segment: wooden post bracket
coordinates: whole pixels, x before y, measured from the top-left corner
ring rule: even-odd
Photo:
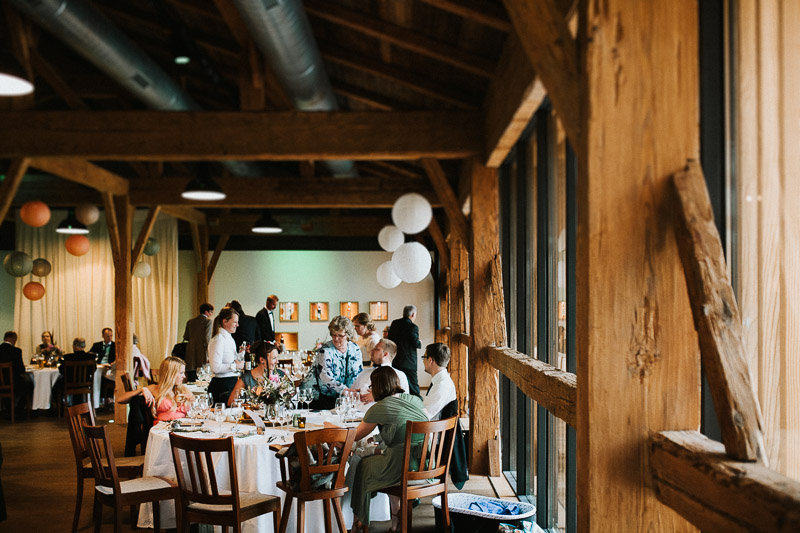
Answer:
[[[672,180],[676,197],[676,206],[674,211],[677,243],[684,271],[696,329],[698,333],[702,364],[706,372],[726,451],[733,458],[743,461],[761,461],[766,467],[767,459],[762,430],[763,425],[759,404],[751,383],[742,337],[741,319],[733,290],[726,269],[726,263],[701,167],[698,162],[690,162],[685,171],[674,174]]]

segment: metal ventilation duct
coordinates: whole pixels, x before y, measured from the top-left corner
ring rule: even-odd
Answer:
[[[167,73],[153,61],[134,43],[113,25],[110,20],[83,1],[67,0],[10,0],[18,9],[71,47],[81,55],[115,80],[152,109],[177,111],[200,110],[200,106],[173,81]],[[233,174],[255,176],[263,174],[260,166],[249,162],[228,161],[223,162]]]
[[[282,83],[289,97],[300,111],[333,111],[338,109],[338,105],[325,70],[305,12],[299,0],[233,0],[257,45],[269,61]],[[354,162],[346,160],[331,160],[325,162],[334,175],[340,177],[352,177],[357,175]]]

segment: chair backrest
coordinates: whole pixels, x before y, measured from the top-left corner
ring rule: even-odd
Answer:
[[[438,478],[441,483],[446,483],[446,479],[449,469],[449,464],[452,452],[457,418],[455,416],[443,420],[427,422],[420,422],[408,421],[406,427],[403,476],[405,485],[412,481]],[[417,449],[421,452],[418,469],[411,469],[412,452]],[[417,445],[412,445],[412,436],[422,434],[424,439]]]
[[[62,363],[64,371],[64,394],[68,395],[91,394],[92,390],[94,372],[97,368],[95,360],[87,360],[85,361],[65,361]]]
[[[300,466],[300,491],[307,492],[312,491],[312,476],[319,475],[333,474],[330,488],[339,489],[344,486],[345,476],[345,467],[351,451],[357,428],[327,428],[325,429],[294,433],[294,441]],[[312,465],[310,454],[306,452],[313,446],[314,463]]]
[[[184,437],[171,432],[170,441],[174,465],[177,476],[184,508],[191,502],[215,505],[232,505],[232,511],[238,514],[240,507],[237,475],[236,470],[233,437],[218,439],[199,439]],[[220,481],[217,478],[212,457],[212,453],[223,454],[222,461],[227,459],[229,474],[228,483],[221,486],[230,488],[220,490]]]
[[[82,470],[84,461],[89,455],[84,435],[83,427],[96,425],[94,412],[90,402],[84,402],[68,408],[68,415],[69,433],[73,448],[77,469]]]
[[[125,392],[131,392],[134,388],[129,374],[127,372],[121,374],[121,379],[123,387]]]
[[[13,362],[6,362],[4,363],[0,363],[0,397],[5,398],[12,398],[13,400],[14,394],[13,371]]]
[[[83,430],[87,447],[91,461],[95,480],[95,486],[102,486],[111,488],[116,497],[120,497],[120,484],[116,466],[112,447],[106,426],[83,426]],[[109,468],[103,468],[107,464]]]
[[[149,381],[149,384],[154,384],[158,383],[159,379],[160,370],[157,368],[152,368],[151,371],[151,378],[147,381]]]

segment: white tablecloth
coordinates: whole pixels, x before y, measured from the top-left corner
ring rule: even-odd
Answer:
[[[37,410],[49,410],[51,403],[52,388],[59,376],[58,368],[45,368],[41,369],[29,367],[27,369],[32,376],[34,385],[33,396],[32,409]]]
[[[271,442],[293,442],[293,433],[267,428],[265,435],[234,439],[234,443],[239,487],[240,491],[279,495],[284,500],[284,493],[276,487],[276,482],[280,481],[279,461],[275,456],[275,452],[269,449],[269,440],[273,435],[279,438]],[[144,475],[161,477],[176,480],[169,442],[168,432],[159,425],[153,428],[150,433],[144,465]],[[324,532],[323,504],[319,501],[306,503],[306,531],[310,533]],[[390,519],[389,501],[385,494],[378,494],[372,501],[370,516],[372,520],[382,521]],[[273,532],[271,513],[248,521],[243,524],[243,532]],[[174,505],[170,502],[161,502],[161,529],[176,527]],[[152,527],[152,508],[150,504],[141,505],[138,527]],[[197,436],[201,438],[216,438],[217,423],[212,421],[205,424],[205,428],[212,429],[215,433],[181,433],[185,436]],[[215,466],[218,479],[228,480],[227,463],[220,462]],[[287,531],[296,531],[297,506],[295,502],[292,508]],[[352,511],[349,507],[343,510],[348,529],[352,526]],[[312,414],[307,417],[308,423],[322,423],[323,416]],[[239,425],[239,431],[251,431],[254,427],[250,425]],[[223,423],[223,431],[230,432],[234,424]]]
[[[105,373],[108,369],[110,365],[104,364],[98,364],[95,372],[93,376],[92,399],[93,407],[96,409],[101,406],[101,394],[102,378]]]

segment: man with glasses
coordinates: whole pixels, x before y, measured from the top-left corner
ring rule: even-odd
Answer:
[[[455,386],[446,369],[451,356],[449,347],[442,343],[434,343],[428,345],[423,356],[423,363],[425,371],[432,376],[431,382],[426,394],[423,398],[424,409],[430,420],[440,420],[442,408],[457,398]]]
[[[417,313],[417,308],[413,305],[406,305],[403,310],[403,318],[393,320],[387,337],[397,345],[397,354],[392,363],[393,367],[403,372],[407,377],[410,393],[421,397],[417,373],[417,349],[422,348],[419,339],[419,327],[414,323]]]

